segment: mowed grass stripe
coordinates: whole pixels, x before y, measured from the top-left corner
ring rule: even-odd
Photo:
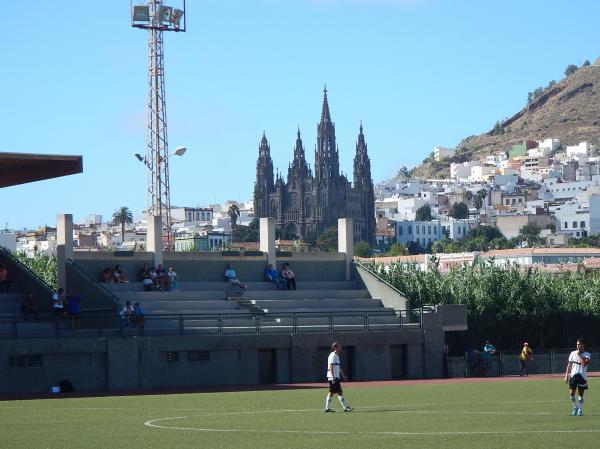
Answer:
[[[365,388],[346,388],[345,397],[356,410],[351,413],[342,413],[335,399],[336,414],[322,414],[326,390],[305,389],[293,390],[86,398],[1,402],[0,407],[0,449],[125,448],[129,449],[180,448],[308,448],[333,445],[346,448],[489,448],[493,449],[530,448],[548,449],[570,447],[597,449],[600,426],[600,405],[595,400],[596,379],[591,379],[583,417],[571,417],[566,385],[558,379],[531,379],[516,382],[405,385]],[[162,427],[148,427],[148,422]]]

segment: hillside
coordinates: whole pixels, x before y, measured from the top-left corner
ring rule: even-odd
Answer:
[[[448,177],[450,162],[461,162],[472,159],[478,159],[499,150],[504,150],[509,146],[527,140],[538,140],[548,138],[560,138],[562,145],[572,145],[584,140],[600,140],[600,57],[593,65],[581,67],[573,74],[565,78],[552,87],[545,90],[543,94],[511,117],[498,124],[489,132],[476,136],[467,137],[457,145],[457,155],[451,160],[436,162],[429,158],[413,170],[413,175],[419,178]]]

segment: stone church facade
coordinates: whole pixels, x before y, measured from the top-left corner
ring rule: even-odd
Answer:
[[[314,175],[305,158],[305,152],[299,129],[298,130],[293,160],[288,169],[287,181],[280,174],[274,175],[273,164],[270,154],[270,146],[264,133],[261,141],[256,168],[256,180],[254,188],[254,204],[255,216],[260,218],[269,217],[274,218],[278,229],[284,230],[287,234],[305,238],[312,231],[321,232],[328,227],[337,226],[338,218],[353,218],[355,242],[362,241],[372,243],[375,231],[374,190],[371,175],[371,167],[361,123],[356,146],[352,183],[339,171],[339,155],[335,132],[335,126],[331,119],[326,89],[325,88],[322,109],[321,120],[318,125],[314,167]]]

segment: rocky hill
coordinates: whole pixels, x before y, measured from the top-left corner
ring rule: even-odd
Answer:
[[[436,162],[430,157],[424,160],[422,164],[413,170],[413,176],[420,178],[445,177],[449,175],[449,162],[462,162],[466,160],[478,159],[499,150],[504,150],[511,145],[527,140],[539,140],[547,138],[559,138],[562,145],[572,145],[584,140],[600,141],[600,57],[593,65],[580,67],[577,71],[554,85],[543,90],[542,94],[521,110],[509,118],[497,123],[495,127],[487,133],[466,138],[457,146],[458,151],[452,159]]]

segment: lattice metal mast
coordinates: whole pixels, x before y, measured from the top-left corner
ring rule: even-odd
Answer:
[[[147,148],[144,162],[147,168],[147,210],[150,215],[161,216],[166,233],[165,247],[171,249],[171,228],[169,170],[169,158],[166,107],[164,70],[163,31],[185,31],[185,2],[183,0],[183,8],[179,9],[164,5],[163,0],[148,0],[145,5],[132,5],[132,26],[147,29],[148,33],[148,106]],[[180,26],[183,17],[184,23]]]

